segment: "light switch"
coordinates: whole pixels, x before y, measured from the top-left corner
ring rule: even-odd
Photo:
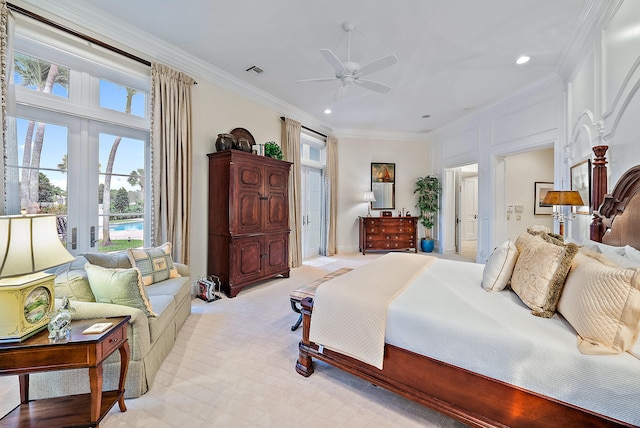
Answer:
[[[524,206],[521,204],[516,204],[515,207],[515,212],[520,213],[522,213],[524,210]]]
[[[507,213],[513,213],[514,211],[514,205],[512,204],[508,204],[507,207]]]

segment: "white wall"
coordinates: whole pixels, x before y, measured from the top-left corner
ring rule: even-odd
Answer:
[[[508,178],[506,182],[506,203],[515,205],[519,204],[523,206],[523,212],[513,212],[507,215],[507,237],[513,241],[531,225],[542,225],[551,229],[555,226],[551,215],[534,215],[534,194],[535,182],[554,182],[554,152],[552,148],[527,152],[507,157],[505,160],[506,174]]]
[[[563,122],[564,91],[562,83],[558,78],[538,83],[515,96],[484,110],[475,113],[448,126],[435,131],[430,135],[435,163],[433,167],[437,172],[471,163],[478,163],[479,190],[478,195],[478,248],[477,261],[484,263],[494,248],[509,237],[506,215],[507,192],[506,183],[513,178],[508,173],[506,157],[538,149],[553,148],[559,153],[558,147],[562,147],[564,131]],[[445,251],[452,251],[455,243],[455,213],[451,202],[455,195],[453,180],[445,180],[441,216],[441,248]],[[557,159],[549,167],[555,172],[561,167]],[[545,173],[545,177],[552,179],[554,175],[553,171],[550,177]]]
[[[370,162],[396,163],[396,194],[395,198],[396,206],[395,211],[404,208],[416,216],[417,212],[415,205],[416,199],[413,193],[415,180],[419,177],[430,173],[430,149],[428,144],[424,142],[338,137],[339,141],[338,146],[338,206],[337,247],[339,253],[358,252],[358,216],[367,216],[367,204],[361,201],[364,192],[370,188]],[[374,210],[371,216],[379,216],[380,211]]]
[[[623,173],[640,162],[640,96],[637,85],[640,85],[640,21],[640,2],[632,0],[616,1],[612,11],[585,49],[581,62],[575,66],[568,82],[568,151],[568,164],[574,165],[586,159],[593,159],[592,147],[598,145],[609,145],[607,154],[609,178],[609,192]],[[569,224],[569,233],[574,238],[580,240],[589,237],[589,216],[578,216],[578,220]]]

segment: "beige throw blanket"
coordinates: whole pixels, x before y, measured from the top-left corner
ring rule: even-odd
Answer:
[[[404,253],[388,253],[363,267],[352,271],[319,286],[316,291],[310,329],[310,340],[327,348],[352,357],[381,369],[383,364],[387,308],[390,302],[433,262],[434,257]]]

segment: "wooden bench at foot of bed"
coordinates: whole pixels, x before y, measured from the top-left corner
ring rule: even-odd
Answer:
[[[313,357],[350,373],[471,426],[484,427],[597,427],[632,426],[508,384],[387,344],[385,346],[384,366],[382,370],[347,356],[325,349],[320,353],[316,344],[309,341],[309,333],[313,303],[311,297],[301,301],[303,321],[303,333],[299,348],[299,357],[296,364],[296,371],[306,377],[314,373]]]

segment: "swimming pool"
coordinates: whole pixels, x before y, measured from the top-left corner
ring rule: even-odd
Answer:
[[[121,223],[110,223],[109,226],[110,231],[143,231],[143,220],[136,220],[131,222]]]

